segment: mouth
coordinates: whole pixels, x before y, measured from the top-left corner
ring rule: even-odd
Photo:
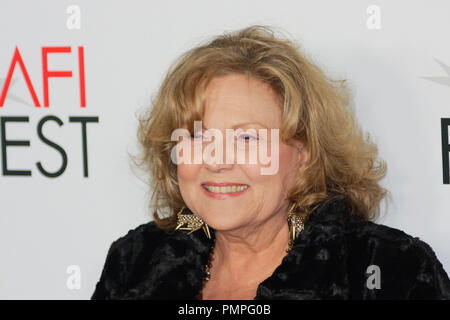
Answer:
[[[250,186],[245,184],[223,183],[205,183],[200,185],[208,197],[209,196],[213,198],[220,199],[225,199],[238,196],[244,193]]]
[[[233,193],[240,192],[248,188],[250,186],[246,185],[234,185],[222,186],[218,186],[212,185],[202,184],[202,187],[206,189],[208,192],[215,193]]]

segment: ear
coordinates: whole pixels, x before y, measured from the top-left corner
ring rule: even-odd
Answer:
[[[298,153],[298,157],[299,167],[303,167],[308,161],[310,156],[309,151],[306,145],[299,141],[296,144],[297,149]]]

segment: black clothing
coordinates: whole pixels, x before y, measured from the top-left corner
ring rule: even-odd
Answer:
[[[310,214],[304,229],[296,240],[291,251],[287,254],[273,274],[259,285],[255,299],[450,299],[450,280],[431,247],[420,239],[409,235],[400,230],[364,220],[358,216],[349,214],[346,199],[342,197],[324,203]],[[153,221],[129,231],[126,235],[113,242],[108,252],[103,271],[91,299],[195,299],[202,288],[206,265],[213,242],[200,230],[188,235],[186,231],[176,231],[170,234],[158,228]],[[372,271],[365,273],[371,264],[379,267],[381,288],[377,288],[366,284],[373,281]],[[210,230],[214,238],[214,230]]]

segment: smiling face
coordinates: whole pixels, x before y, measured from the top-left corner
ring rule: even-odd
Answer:
[[[271,144],[275,142],[270,140],[271,134],[270,129],[280,129],[281,115],[278,96],[268,85],[254,78],[238,74],[226,75],[228,76],[214,78],[207,87],[207,92],[204,117],[202,121],[202,128],[213,128],[222,132],[223,139],[223,159],[222,164],[212,163],[190,164],[180,163],[177,167],[178,181],[182,197],[189,209],[201,218],[210,226],[216,230],[236,230],[241,228],[257,226],[272,219],[285,219],[288,204],[286,198],[287,193],[292,185],[297,174],[297,167],[305,162],[306,151],[299,152],[298,148],[283,143],[281,139],[277,139],[279,147],[278,169],[276,173],[271,175],[261,175],[261,168],[267,168],[271,164],[262,164],[258,156],[258,160],[255,164],[248,161],[248,146],[246,146],[246,161],[244,165],[234,161],[230,164],[226,163],[226,129],[254,129],[258,135],[258,129],[268,129],[268,156],[270,157]],[[242,133],[235,138],[247,140],[249,133]],[[232,185],[227,188],[221,188],[220,184]],[[203,149],[211,142],[203,142]]]

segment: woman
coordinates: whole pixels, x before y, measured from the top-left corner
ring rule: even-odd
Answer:
[[[379,203],[389,192],[378,184],[386,171],[385,163],[377,160],[377,147],[363,136],[349,107],[343,84],[329,80],[320,69],[305,58],[292,41],[275,37],[270,27],[254,26],[220,36],[184,54],[170,69],[148,114],[140,120],[139,138],[143,148],[142,163],[149,172],[153,193],[154,221],[142,225],[112,243],[92,299],[434,299],[450,299],[450,280],[434,252],[426,243],[401,231],[371,222],[379,213]],[[250,153],[256,150],[270,151],[269,162],[260,160],[250,163]],[[183,139],[174,140],[174,131],[185,128]],[[235,154],[245,155],[246,162],[236,161]],[[221,150],[230,141],[236,143],[229,149]],[[231,137],[224,138],[227,129],[233,129]],[[202,161],[196,162],[194,158],[199,155]],[[201,128],[194,125],[201,120]]]

